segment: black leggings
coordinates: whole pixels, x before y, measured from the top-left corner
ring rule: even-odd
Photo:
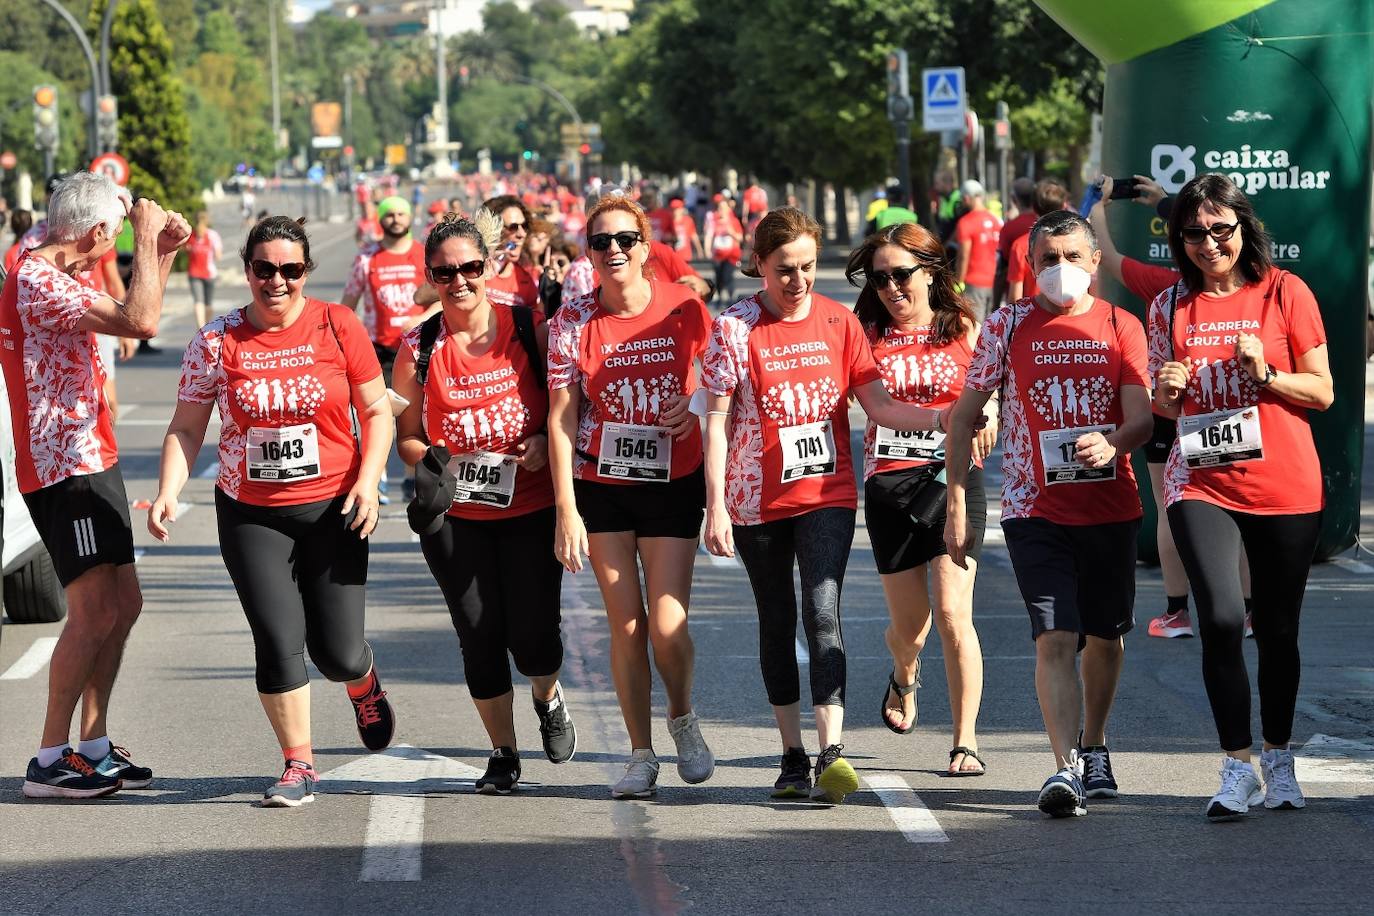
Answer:
[[[1320,513],[1293,515],[1257,515],[1231,511],[1200,500],[1181,500],[1167,508],[1168,520],[1193,592],[1199,617],[1204,679],[1222,749],[1229,752],[1252,747],[1249,680],[1243,651],[1245,606],[1237,570],[1242,543],[1250,561],[1253,601],[1252,626],[1258,654],[1258,681],[1263,739],[1270,744],[1284,746],[1290,739],[1300,675],[1299,620],[1305,588],[1320,529]]]
[[[341,510],[345,497],[294,506],[262,507],[239,502],[216,489],[215,496],[221,553],[239,597],[255,641],[257,690],[264,694],[286,693],[309,683],[303,653],[308,645],[311,660],[327,679],[337,682],[355,680],[370,672],[373,662],[372,650],[364,638],[365,592],[369,543],[347,528]]]
[[[734,539],[754,591],[760,627],[759,648],[761,670],[769,702],[776,707],[789,705],[800,701],[799,671],[795,648],[797,606],[793,583],[793,564],[800,572],[802,596],[802,622],[808,644],[812,705],[845,705],[846,662],[839,611],[842,586],[855,527],[855,509],[830,507],[776,521],[733,528]]]
[[[728,305],[733,303],[735,288],[735,262],[730,260],[719,260],[714,263],[715,277],[715,297]]]
[[[509,519],[469,520],[448,516],[439,532],[421,539],[423,554],[445,598],[459,640],[467,685],[474,700],[495,699],[513,689],[507,652],[514,658],[516,668],[527,677],[549,676],[560,671],[563,657],[560,604],[562,568],[551,551],[555,525],[554,509],[550,508]]]

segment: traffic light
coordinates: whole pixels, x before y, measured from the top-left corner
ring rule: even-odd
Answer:
[[[459,80],[461,88],[468,88],[470,81],[470,68],[466,65],[459,66]]]
[[[49,85],[36,86],[33,93],[33,103],[35,142],[37,148],[51,152],[56,152],[59,140],[58,92],[56,87]]]
[[[908,56],[905,50],[898,49],[889,52],[887,56],[887,112],[889,120],[898,121],[906,121],[911,119],[914,112],[914,106],[909,93],[908,66]]]
[[[97,123],[99,146],[104,151],[112,151],[118,148],[118,112],[116,96],[110,95],[103,95],[98,98],[97,105]]]
[[[590,155],[592,151],[592,147],[590,143],[583,142],[579,148],[579,153],[584,156]]]
[[[533,150],[525,149],[522,154],[522,158],[527,161],[534,159],[534,154]]]

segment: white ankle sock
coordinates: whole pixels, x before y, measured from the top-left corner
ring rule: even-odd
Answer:
[[[39,766],[44,767],[52,766],[55,763],[63,756],[63,752],[68,749],[69,745],[65,742],[56,746],[40,748],[36,754]]]
[[[82,740],[78,743],[77,751],[90,760],[98,762],[104,758],[111,750],[112,744],[108,736],[103,736],[94,739]]]

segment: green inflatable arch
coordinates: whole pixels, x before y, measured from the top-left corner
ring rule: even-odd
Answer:
[[[1328,498],[1318,555],[1322,560],[1353,545],[1358,530],[1364,431],[1365,334],[1371,189],[1371,84],[1374,72],[1374,3],[1343,0],[1088,0],[1037,0],[1038,5],[1107,65],[1102,166],[1108,175],[1151,174],[1171,193],[1198,173],[1225,172],[1250,196],[1273,239],[1277,264],[1302,276],[1320,302],[1328,337],[1337,400],[1329,412],[1311,415]],[[1112,207],[1111,234],[1122,252],[1149,263],[1172,264],[1162,221],[1150,218],[1142,207]],[[1143,315],[1144,305],[1111,283],[1105,295]],[[1141,556],[1155,557],[1153,527],[1147,523],[1141,537]]]

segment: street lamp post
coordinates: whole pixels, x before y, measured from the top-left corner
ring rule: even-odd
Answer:
[[[81,27],[72,14],[56,0],[41,0],[48,6],[68,25],[76,37],[89,66],[91,77],[91,95],[89,108],[88,141],[89,158],[93,160],[98,154],[98,125],[97,100],[102,88],[101,74],[93,48]]]

